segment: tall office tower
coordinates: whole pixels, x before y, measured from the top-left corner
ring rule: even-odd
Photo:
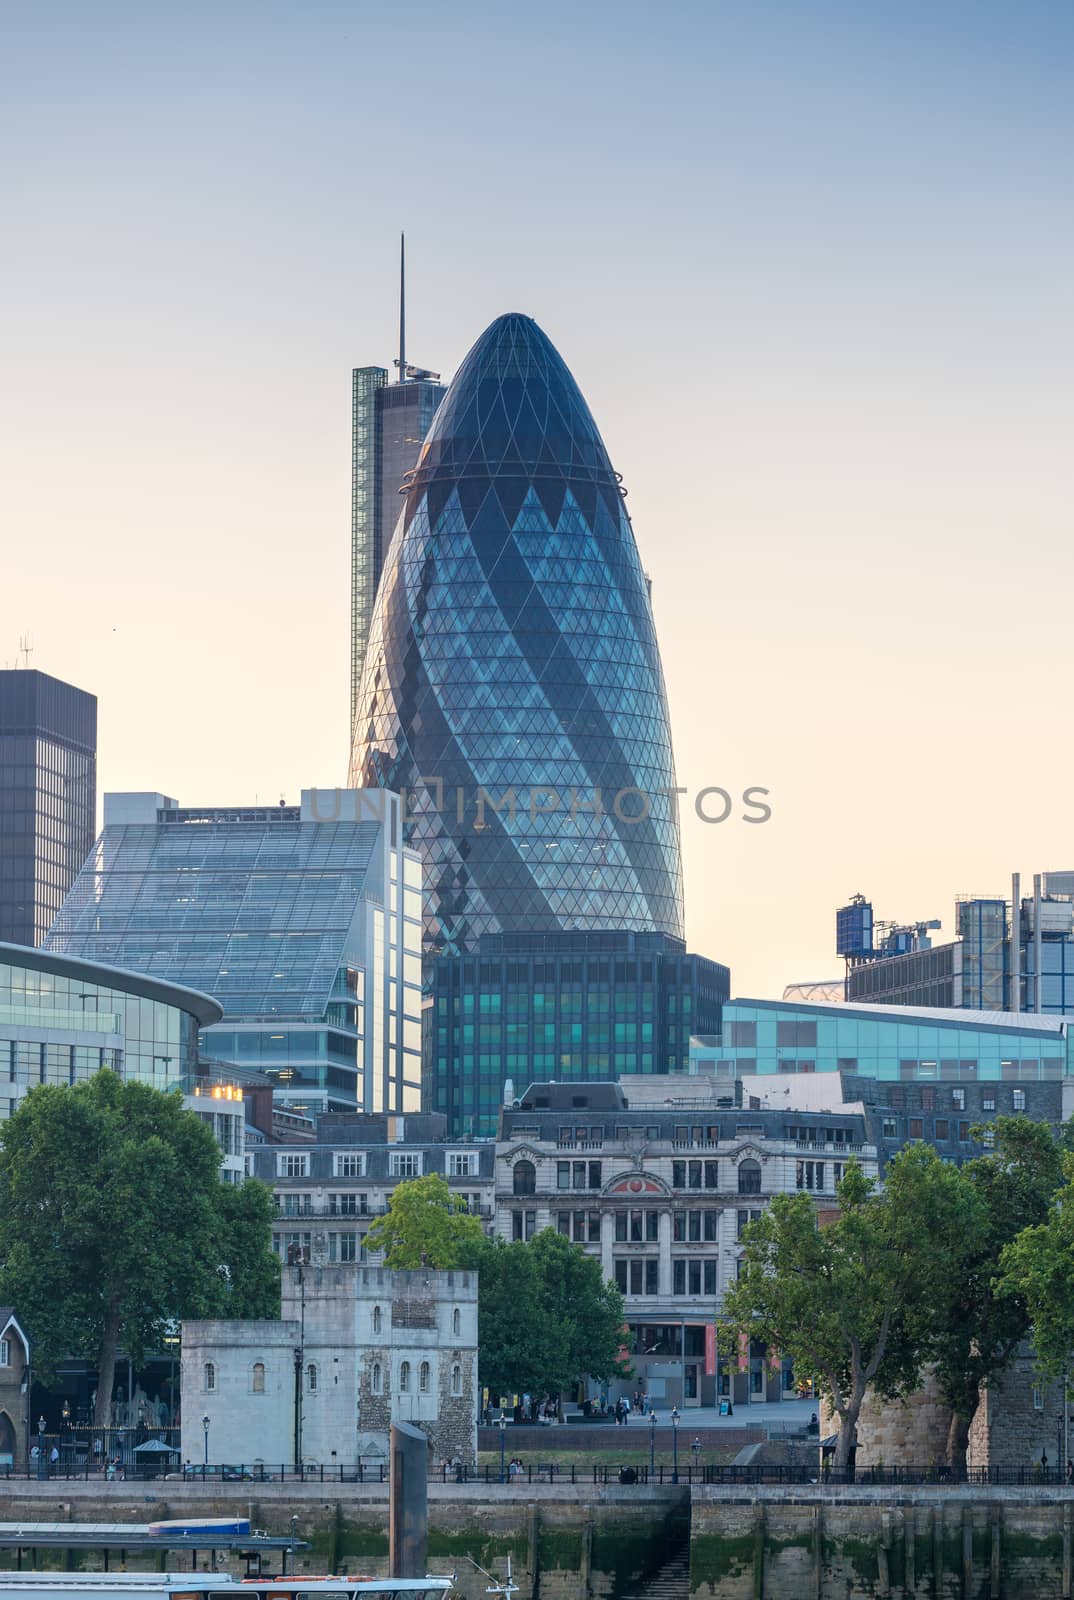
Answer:
[[[358,699],[350,781],[407,791],[408,837],[425,862],[427,956],[473,949],[481,935],[617,929],[682,936],[682,888],[674,768],[665,690],[649,596],[618,477],[575,380],[544,333],[530,318],[513,313],[499,318],[479,338],[447,392],[407,485],[402,525],[382,573]]]
[[[276,1102],[308,1113],[354,1109],[397,1113],[421,1109],[421,871],[419,857],[402,847],[398,798],[381,790],[368,795],[332,789],[303,791],[300,806],[185,807],[159,794],[106,795],[104,828],[49,935],[48,950],[115,966],[209,994],[224,1008],[223,1020],[202,1030],[202,1054],[264,1072],[274,1081]]]
[[[397,361],[398,381],[391,385],[387,369],[375,366],[354,369],[352,379],[352,466],[351,667],[350,708],[352,725],[379,577],[402,508],[401,487],[405,475],[411,470],[446,388],[438,381],[439,375],[407,363],[405,349],[405,302],[401,254],[400,313],[400,353]]]
[[[34,946],[42,941],[93,844],[95,830],[97,697],[34,669],[0,670],[0,940]]]

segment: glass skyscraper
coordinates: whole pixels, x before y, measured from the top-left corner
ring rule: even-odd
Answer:
[[[402,508],[400,490],[404,476],[413,466],[446,387],[431,379],[417,378],[389,385],[387,369],[375,366],[354,369],[352,379],[352,465],[351,670],[350,705],[352,724],[378,583],[385,555]]]
[[[421,871],[419,857],[402,847],[398,798],[380,790],[368,795],[332,789],[303,791],[301,806],[185,807],[158,794],[107,795],[104,829],[48,937],[49,950],[118,966],[213,995],[223,1008],[223,1020],[202,1030],[202,1054],[266,1073],[274,1082],[277,1102],[307,1112],[333,1110],[418,1111],[421,1091]]]
[[[92,846],[95,832],[97,707],[95,696],[34,669],[0,670],[0,940],[33,946],[41,942]]]
[[[408,836],[425,863],[427,956],[473,949],[481,935],[618,929],[682,937],[681,868],[668,711],[650,601],[620,483],[578,386],[548,338],[530,318],[512,313],[496,320],[477,341],[450,387],[407,483],[404,511],[384,563],[357,702],[351,782],[405,791]]]

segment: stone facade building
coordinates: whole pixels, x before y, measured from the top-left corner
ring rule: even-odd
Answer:
[[[300,1458],[305,1464],[340,1466],[386,1458],[391,1420],[412,1422],[427,1433],[433,1460],[456,1458],[472,1465],[476,1459],[478,1314],[476,1273],[427,1271],[395,1272],[352,1262],[327,1265],[288,1265],[283,1270],[281,1321],[187,1321],[182,1329],[183,1457],[191,1462],[289,1464]]]
[[[835,1187],[852,1156],[873,1176],[876,1172],[876,1149],[868,1143],[862,1111],[835,1101],[832,1110],[743,1109],[713,1077],[647,1078],[639,1076],[614,1083],[538,1083],[503,1110],[496,1154],[496,1230],[506,1239],[527,1239],[544,1227],[554,1227],[594,1256],[624,1293],[635,1377],[658,1407],[709,1405],[730,1394],[736,1406],[795,1395],[793,1370],[758,1346],[734,1373],[717,1361],[715,1334],[724,1292],[738,1271],[743,1230],[779,1192],[811,1192],[820,1208],[835,1204]]]
[[[30,1379],[31,1349],[29,1339],[19,1323],[13,1307],[0,1307],[0,1469],[25,1470],[27,1463],[28,1434],[30,1429]]]
[[[294,1246],[307,1252],[314,1266],[366,1261],[364,1238],[374,1220],[386,1212],[393,1191],[399,1183],[435,1172],[444,1176],[452,1192],[464,1199],[467,1209],[491,1226],[495,1194],[494,1144],[445,1140],[445,1117],[435,1113],[398,1116],[349,1113],[319,1116],[314,1141],[247,1147],[246,1171],[273,1188],[280,1221],[273,1228],[273,1247],[284,1260]]]

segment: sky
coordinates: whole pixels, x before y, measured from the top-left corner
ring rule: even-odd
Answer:
[[[777,997],[787,982],[837,976],[833,908],[861,890],[887,919],[942,918],[949,934],[956,894],[1005,892],[1011,872],[1074,868],[1069,814],[1074,471],[1074,194],[1074,9],[1067,0],[661,0],[607,0],[242,3],[0,3],[0,200],[5,227],[0,263],[0,666],[22,659],[98,694],[100,789],[158,789],[190,804],[272,801],[345,780],[348,742],[350,369],[394,356],[399,229],[408,234],[408,356],[448,376],[493,317],[514,309],[536,317],[578,378],[620,472],[653,594],[682,786],[726,788],[737,802],[721,825],[682,810],[689,946],[731,966],[733,994]],[[749,786],[767,788],[771,820],[751,826],[737,797]]]

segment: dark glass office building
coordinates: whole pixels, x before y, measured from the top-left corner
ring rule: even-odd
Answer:
[[[649,596],[621,486],[582,394],[549,339],[530,318],[513,313],[494,321],[473,347],[443,400],[407,486],[404,515],[384,564],[358,698],[350,781],[406,792],[411,843],[424,855],[426,892],[426,954],[472,952],[483,934],[556,933],[614,928],[682,937],[681,867],[668,710]]]
[[[0,941],[33,946],[42,941],[95,840],[97,707],[96,697],[35,669],[0,670]]]
[[[421,378],[389,384],[387,370],[381,367],[354,368],[352,380],[352,611],[350,712],[353,723],[357,693],[363,667],[375,597],[384,559],[403,505],[400,490],[404,475],[412,469],[446,387],[431,379]]]
[[[687,1072],[691,1035],[719,1033],[731,975],[726,967],[688,952],[682,941],[665,935],[624,931],[595,931],[582,933],[482,935],[475,953],[456,957],[441,955],[433,964],[433,1012],[425,1099],[427,1107],[447,1115],[449,1136],[493,1136],[508,1079],[520,1091],[533,1080],[604,1082],[621,1074]]]

